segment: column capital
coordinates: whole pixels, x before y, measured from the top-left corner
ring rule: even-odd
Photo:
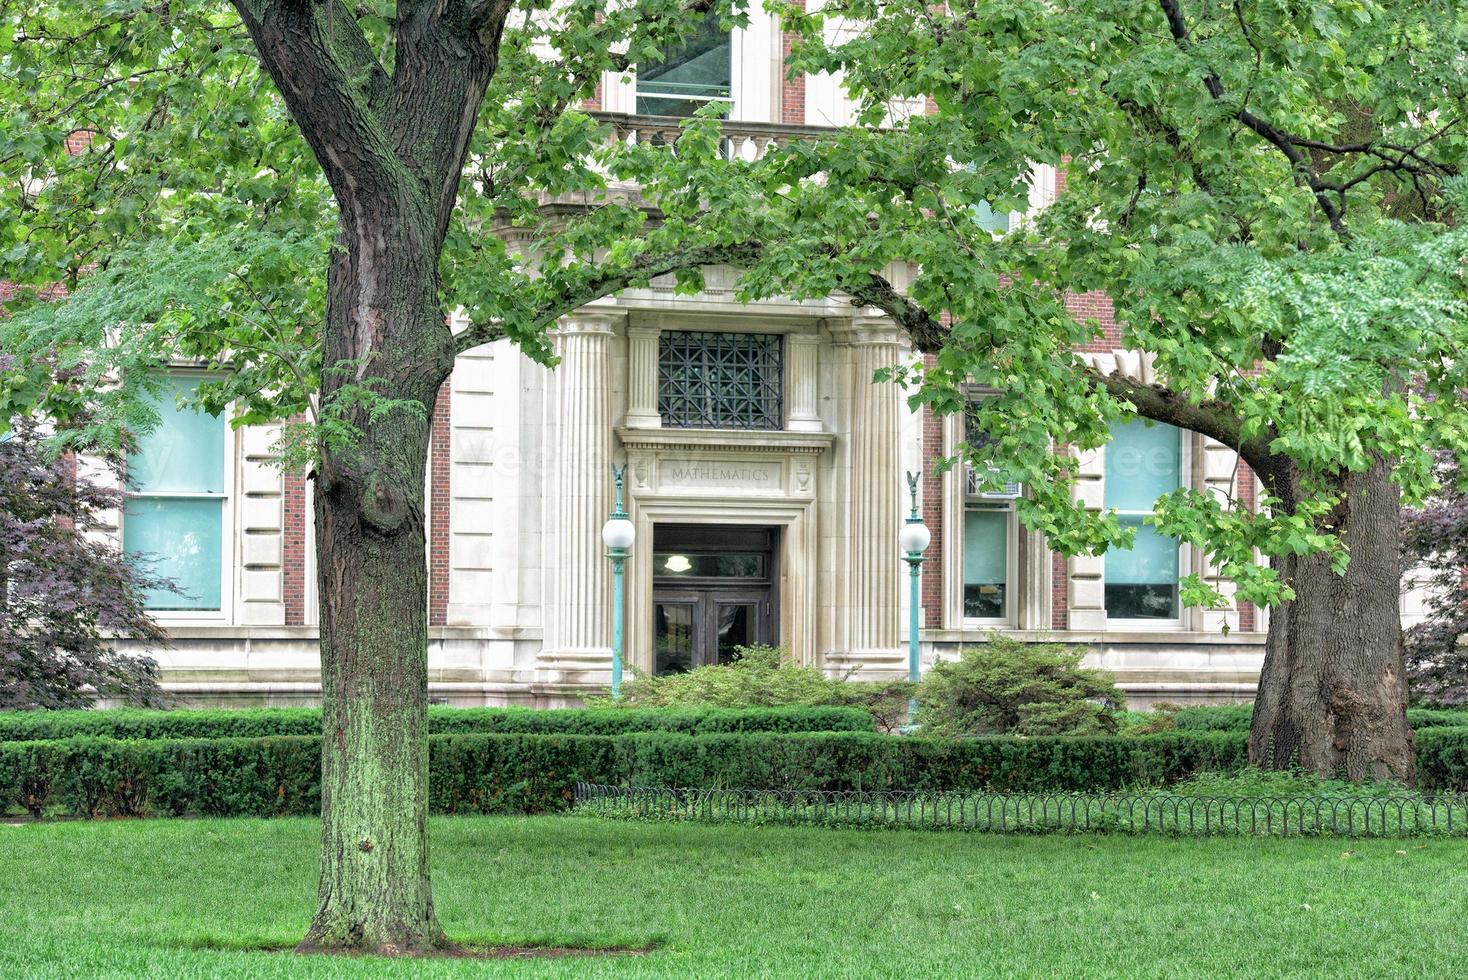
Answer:
[[[626,329],[626,333],[629,339],[657,339],[663,331],[662,325],[655,323],[649,323],[645,320],[639,319],[630,321]]]
[[[901,330],[892,318],[874,311],[862,311],[849,318],[841,318],[828,321],[828,328],[836,344],[846,346],[898,346],[901,339]]]
[[[575,334],[594,335],[600,334],[610,336],[614,334],[617,327],[626,321],[627,315],[625,311],[579,310],[558,319],[554,328],[550,331],[553,336],[563,336]]]

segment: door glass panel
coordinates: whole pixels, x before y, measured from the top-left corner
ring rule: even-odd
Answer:
[[[658,674],[686,672],[693,667],[693,626],[695,606],[689,603],[660,603],[654,604],[655,654],[654,672]]]
[[[700,577],[766,578],[766,554],[703,554],[657,553],[654,558],[654,574],[659,577],[667,576],[692,578]]]
[[[734,659],[736,647],[750,645],[756,642],[755,627],[757,616],[756,604],[750,603],[730,604],[726,603],[717,603],[716,637],[718,662],[727,663]]]

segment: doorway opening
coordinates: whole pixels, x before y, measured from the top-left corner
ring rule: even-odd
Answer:
[[[680,673],[702,666],[732,661],[738,646],[773,644],[778,633],[777,561],[779,529],[772,527],[660,524],[654,526],[653,587],[653,673]]]

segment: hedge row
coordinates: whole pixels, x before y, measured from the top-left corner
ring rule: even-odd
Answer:
[[[959,741],[893,737],[866,733],[704,734],[652,732],[612,736],[492,734],[442,735],[430,737],[430,806],[439,813],[538,812],[565,808],[577,781],[654,785],[799,789],[986,789],[995,791],[1111,789],[1133,784],[1170,782],[1197,771],[1237,768],[1243,761],[1243,740],[1230,734],[1166,735],[1141,738],[1000,738]],[[130,741],[90,738],[0,744],[0,809],[42,815],[309,815],[319,808],[319,737],[285,737]]]
[[[1190,707],[1177,711],[1174,717],[1175,729],[1186,731],[1224,731],[1247,732],[1251,726],[1252,705],[1218,705]],[[1468,726],[1468,710],[1410,708],[1407,712],[1408,722],[1414,730],[1420,731],[1431,728]]]
[[[544,710],[525,708],[458,708],[435,706],[429,709],[430,733],[518,733],[612,735],[644,731],[682,732],[692,734],[749,732],[874,731],[874,720],[864,709],[850,707],[812,707],[729,709],[591,709]],[[0,742],[50,740],[87,736],[123,739],[248,738],[320,734],[322,717],[319,708],[150,711],[129,709],[0,712]]]
[[[1199,772],[1237,770],[1246,762],[1245,737],[1238,733],[1169,733],[1142,737],[930,739],[859,733],[688,734],[649,732],[612,736],[520,734],[437,735],[430,738],[430,807],[439,814],[541,812],[566,808],[577,781],[636,785],[797,790],[900,789],[1006,792],[1101,791],[1172,783]],[[310,815],[319,811],[319,737],[284,737],[134,741],[87,738],[0,744],[0,812],[85,816],[207,815]],[[1468,789],[1468,729],[1433,728],[1417,735],[1419,781],[1423,789]]]

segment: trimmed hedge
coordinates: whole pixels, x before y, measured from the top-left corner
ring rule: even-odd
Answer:
[[[1246,763],[1245,736],[1239,733],[1173,733],[1136,737],[1054,737],[945,740],[855,732],[716,734],[645,732],[615,736],[540,734],[450,734],[430,737],[430,808],[445,814],[545,812],[567,808],[577,781],[633,785],[796,790],[901,789],[1028,793],[1102,791],[1172,783],[1197,773],[1237,770]],[[310,815],[319,810],[319,738],[308,735],[259,738],[124,741],[94,738],[0,743],[0,812],[29,811],[33,816]],[[1417,735],[1419,777],[1424,790],[1468,789],[1468,729],[1432,728]]]
[[[1414,733],[1414,742],[1419,786],[1426,789],[1468,791],[1468,725],[1460,727],[1428,727]]]
[[[429,727],[432,734],[469,733],[519,733],[613,735],[644,731],[666,731],[693,734],[750,732],[875,731],[875,723],[869,712],[853,707],[797,707],[734,709],[594,709],[458,708],[435,706],[429,708]],[[0,742],[66,739],[79,736],[127,739],[249,738],[321,734],[320,708],[291,708],[283,709],[226,709],[155,711],[128,709],[0,712]]]
[[[1169,735],[1140,738],[996,738],[958,741],[885,736],[869,733],[773,733],[692,735],[648,731],[617,736],[514,734],[435,735],[430,738],[430,807],[438,813],[539,812],[567,807],[576,781],[654,785],[798,789],[986,789],[996,791],[1112,789],[1140,782],[1169,782],[1198,771],[1237,768],[1243,761],[1243,740],[1231,735]],[[0,808],[40,815],[115,816],[172,815],[309,815],[319,811],[319,738],[312,736],[128,741],[94,738],[0,743]]]
[[[1182,731],[1220,731],[1249,732],[1253,710],[1251,705],[1190,706],[1177,711],[1174,717],[1175,729]],[[1408,722],[1414,730],[1420,731],[1431,728],[1468,726],[1468,710],[1409,708],[1407,712]]]

